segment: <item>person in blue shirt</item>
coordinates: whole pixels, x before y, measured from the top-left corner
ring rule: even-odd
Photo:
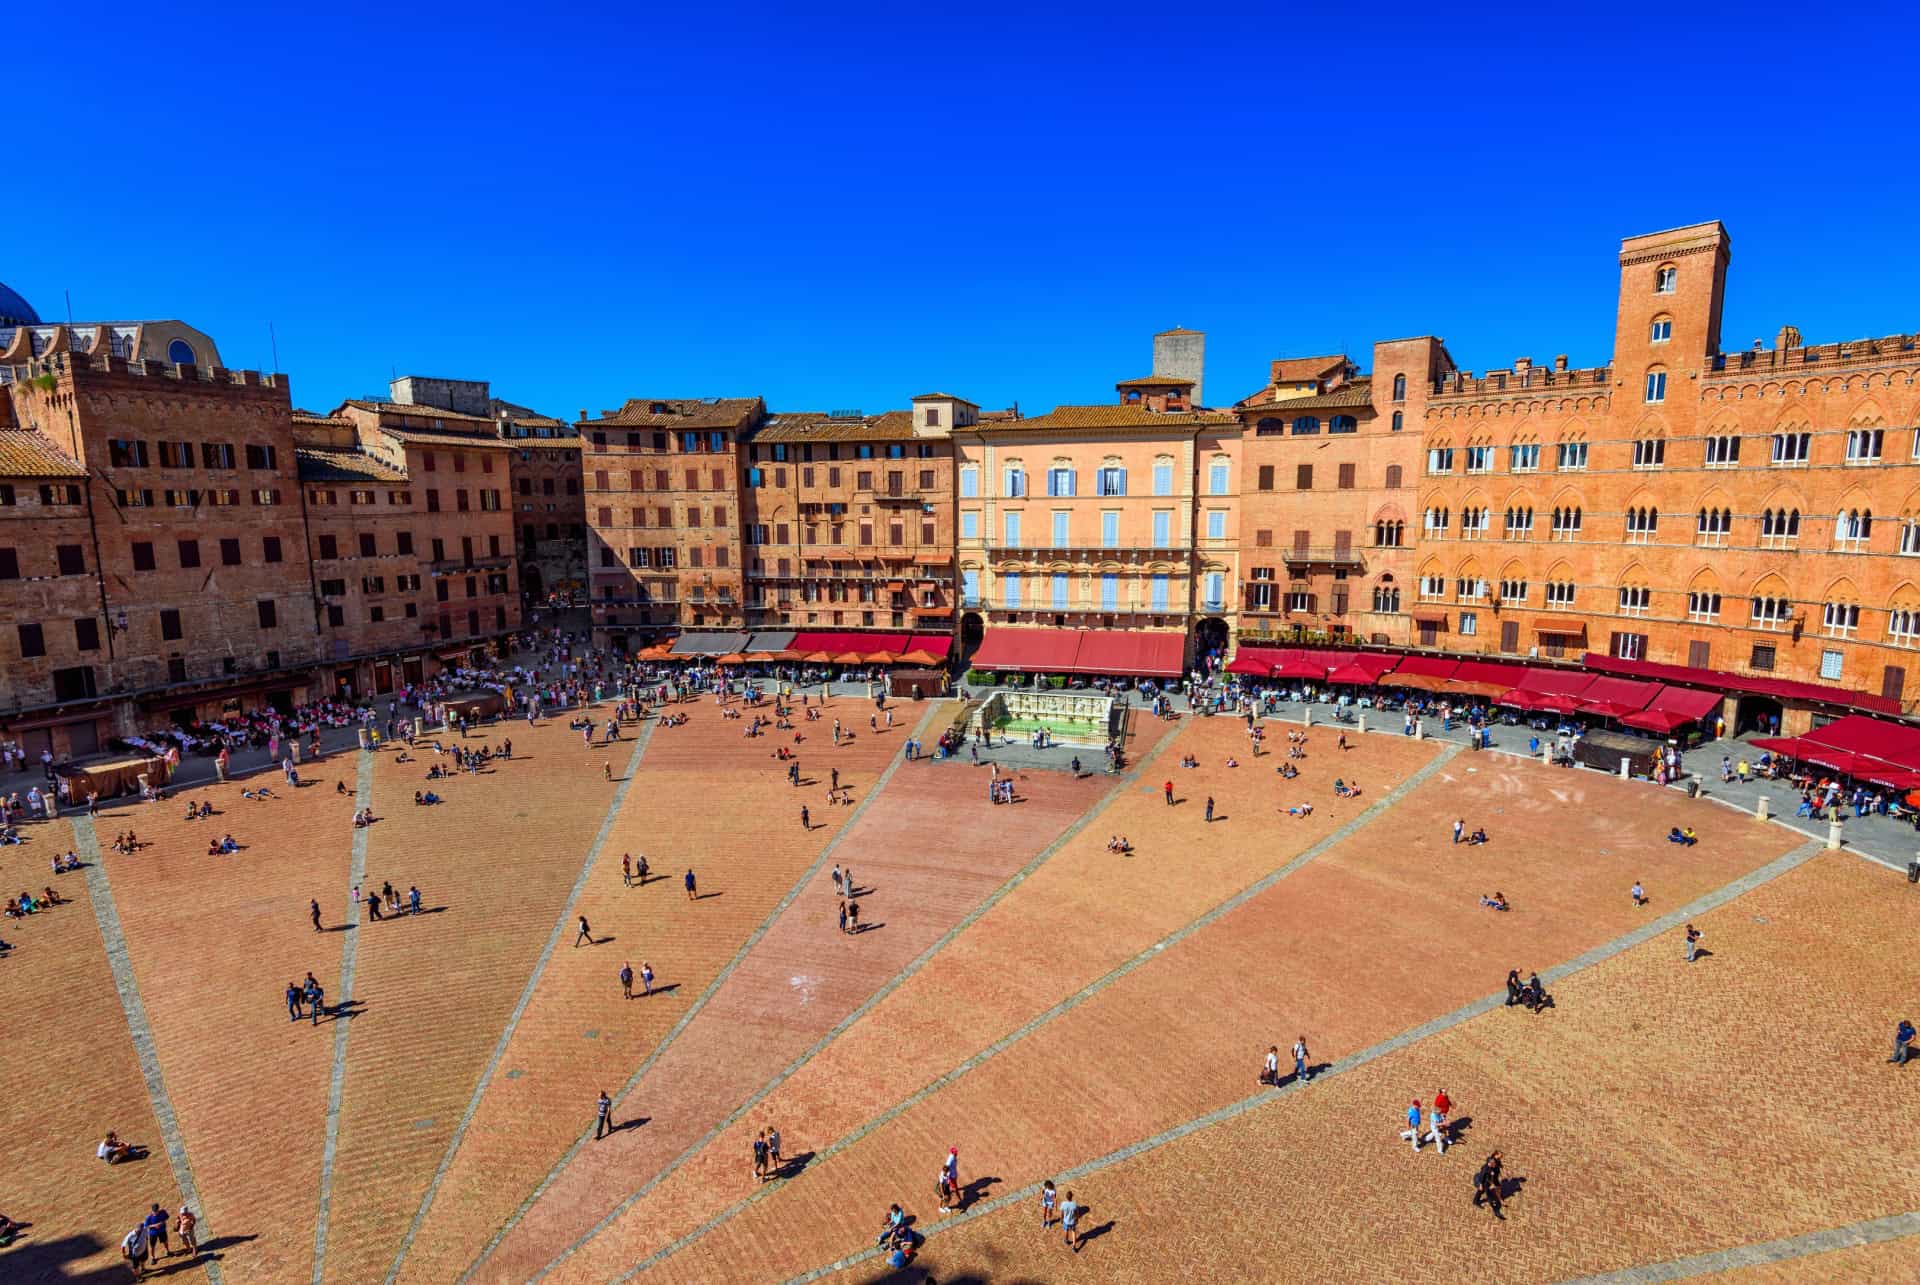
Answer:
[[[1897,1065],[1903,1065],[1912,1058],[1912,1045],[1917,1033],[1912,1021],[1903,1019],[1899,1024],[1896,1031],[1894,1053],[1887,1061]]]

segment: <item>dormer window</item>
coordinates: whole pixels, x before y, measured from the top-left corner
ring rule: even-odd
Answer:
[[[650,413],[656,415],[663,415],[668,413],[668,408],[665,403],[655,402],[650,406]]]

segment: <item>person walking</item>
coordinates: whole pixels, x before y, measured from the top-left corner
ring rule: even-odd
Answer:
[[[1078,1227],[1080,1208],[1070,1188],[1060,1209],[1061,1223],[1064,1233],[1064,1242],[1071,1251],[1078,1252],[1080,1245]]]
[[[134,1278],[139,1279],[144,1276],[150,1248],[145,1224],[143,1220],[121,1241],[122,1253]]]
[[[838,911],[838,919],[839,929],[843,935],[847,932],[848,920],[848,913],[846,900],[842,900],[839,904]]]
[[[643,852],[638,858],[635,864],[634,878],[637,885],[644,887],[649,877],[650,867],[646,856]]]
[[[1642,884],[1637,879],[1631,889],[1633,903],[1637,908],[1646,905],[1646,898]]]
[[[1296,1042],[1291,1051],[1295,1065],[1295,1078],[1297,1082],[1304,1083],[1311,1081],[1312,1075],[1308,1065],[1309,1053],[1303,1033],[1297,1037]]]
[[[1413,1151],[1417,1153],[1421,1149],[1422,1133],[1421,1126],[1422,1110],[1420,1101],[1416,1099],[1411,1102],[1406,1115],[1408,1126],[1400,1135],[1403,1139],[1409,1140]]]
[[[767,1180],[768,1158],[768,1147],[764,1130],[761,1130],[753,1139],[751,1148],[753,1173],[756,1181],[763,1183]]]
[[[199,1250],[196,1237],[197,1218],[189,1207],[183,1205],[176,1218],[175,1229],[181,1243],[181,1253],[191,1258],[197,1257]]]
[[[171,1252],[168,1240],[170,1217],[157,1202],[150,1204],[150,1211],[144,1222],[153,1258],[170,1257]]]
[[[408,895],[409,913],[416,916],[422,913],[422,895],[416,885],[410,885]]]
[[[1520,1005],[1522,997],[1522,986],[1518,977],[1517,970],[1510,969],[1506,982],[1507,995],[1506,1006],[1511,1007]]]
[[[1688,923],[1685,930],[1685,960],[1690,963],[1696,961],[1698,949],[1697,943],[1702,935],[1692,924]]]
[[[317,899],[311,899],[310,904],[310,916],[314,931],[318,932],[322,931],[321,918],[321,912]]]
[[[958,1175],[958,1157],[957,1146],[951,1147],[942,1165],[942,1174],[950,1191],[953,1208],[959,1208],[963,1204]]]
[[[1174,802],[1174,793],[1173,782],[1169,779],[1163,783],[1163,793],[1166,805],[1172,806]]]
[[[595,1140],[599,1140],[614,1130],[611,1118],[612,1101],[603,1089],[597,1100],[597,1116]]]
[[[310,1025],[316,1025],[324,1007],[324,989],[310,973],[306,981],[305,996],[310,1012]]]
[[[848,900],[847,907],[848,931],[853,934],[858,934],[860,930],[859,921],[859,905],[857,900]]]
[[[623,854],[622,862],[623,880],[623,886],[632,887],[632,864],[630,854]]]
[[[285,996],[291,1022],[297,1022],[301,1015],[302,993],[291,980],[287,985]]]
[[[769,1177],[777,1177],[784,1164],[781,1147],[780,1131],[774,1126],[769,1126],[766,1131],[769,1173]]]
[[[591,934],[588,919],[584,916],[578,916],[578,931],[573,945],[577,948],[583,941],[589,945],[595,944]]]
[[[650,997],[653,993],[654,973],[648,962],[643,960],[640,976],[643,984],[643,997]]]
[[[1456,845],[1462,842],[1464,831],[1464,818],[1458,818],[1454,823],[1452,829],[1452,843]]]
[[[380,921],[384,917],[381,910],[382,899],[377,894],[366,898],[366,905],[369,916],[369,922]]]
[[[1275,1087],[1279,1086],[1278,1066],[1279,1062],[1278,1045],[1268,1048],[1260,1078],[1261,1083]]]
[[[1212,796],[1208,796],[1205,801],[1204,816],[1204,821],[1209,824],[1214,820],[1215,802]]]
[[[804,831],[811,831],[810,814],[809,809],[803,804],[800,810],[800,820]]]
[[[1916,1031],[1912,1021],[1903,1019],[1896,1028],[1893,1056],[1888,1059],[1889,1064],[1905,1065],[1913,1057],[1912,1046],[1916,1036]]]
[[[1050,1229],[1056,1216],[1057,1192],[1053,1181],[1049,1179],[1043,1182],[1040,1194],[1043,1231]]]
[[[1436,1097],[1428,1118],[1429,1126],[1426,1138],[1434,1143],[1440,1155],[1444,1156],[1448,1139],[1448,1132],[1446,1108],[1441,1105],[1445,1098],[1444,1090]]]
[[[1473,1204],[1476,1208],[1483,1203],[1487,1204],[1497,1219],[1504,1221],[1501,1190],[1502,1156],[1499,1151],[1494,1151],[1487,1158],[1474,1176],[1474,1189]]]
[[[831,874],[832,885],[836,897],[843,896],[845,891],[843,876],[840,866],[836,864],[833,868]]]
[[[630,1000],[634,997],[632,987],[634,975],[630,962],[625,962],[620,970],[618,975],[622,987],[624,1000]]]
[[[684,878],[684,884],[687,895],[688,901],[697,901],[698,897],[696,879],[694,871],[689,868],[686,872]]]

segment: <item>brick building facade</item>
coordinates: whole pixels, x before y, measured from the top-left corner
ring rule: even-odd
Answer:
[[[626,647],[672,628],[740,629],[746,622],[740,515],[742,439],[765,419],[765,403],[756,398],[634,399],[593,419],[583,410],[580,419],[588,537],[587,558],[595,641]]]
[[[5,452],[14,504],[7,509],[16,578],[0,577],[0,610],[12,624],[0,638],[0,714],[5,734],[64,753],[88,753],[106,739],[171,719],[186,721],[265,703],[288,707],[306,699],[320,644],[298,478],[288,385],[284,377],[55,350],[10,368],[14,446]]]
[[[857,412],[772,414],[749,436],[741,508],[746,558],[746,623],[753,628],[951,632],[955,612],[953,426],[972,421],[974,408],[962,400],[937,396],[918,400],[913,410],[865,416]]]
[[[586,509],[582,470],[582,441],[573,425],[494,398],[489,405],[499,434],[512,448],[509,461],[521,586],[529,605],[568,603],[586,596]]]
[[[1920,396],[1913,385],[1920,361],[1914,335],[1807,345],[1792,327],[1782,327],[1773,346],[1726,353],[1719,335],[1731,240],[1718,222],[1629,238],[1621,246],[1614,361],[1590,370],[1536,367],[1524,360],[1503,371],[1453,374],[1429,400],[1421,481],[1415,641],[1451,651],[1575,657],[1588,649],[1620,657],[1844,686],[1914,703],[1908,676],[1920,640],[1920,510]]]
[[[1415,535],[1411,522],[1422,454],[1420,425],[1433,380],[1452,372],[1452,362],[1440,340],[1429,337],[1376,343],[1371,376],[1343,356],[1276,360],[1267,386],[1235,406],[1244,430],[1240,510],[1241,636],[1262,641],[1316,635],[1339,641],[1401,645],[1408,643]]]

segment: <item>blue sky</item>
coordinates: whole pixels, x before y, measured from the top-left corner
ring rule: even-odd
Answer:
[[[17,127],[0,206],[0,276],[50,317],[113,318],[178,316],[214,334],[231,366],[270,366],[269,320],[298,404],[319,408],[383,387],[392,372],[491,379],[497,394],[565,417],[637,396],[764,395],[776,409],[882,408],[938,387],[992,407],[1110,400],[1114,380],[1148,373],[1151,332],[1179,324],[1208,331],[1207,400],[1224,405],[1259,386],[1270,357],[1345,349],[1366,362],[1374,339],[1435,332],[1473,370],[1566,352],[1577,366],[1609,357],[1618,238],[1718,216],[1734,236],[1724,343],[1735,349],[1792,322],[1813,342],[1920,328],[1917,173],[1899,130],[1912,77],[1897,9],[1808,11],[1759,3],[1715,15],[1666,6],[1264,8],[1088,6],[679,7],[659,12],[524,6],[266,8],[37,24],[11,48],[7,79]]]

